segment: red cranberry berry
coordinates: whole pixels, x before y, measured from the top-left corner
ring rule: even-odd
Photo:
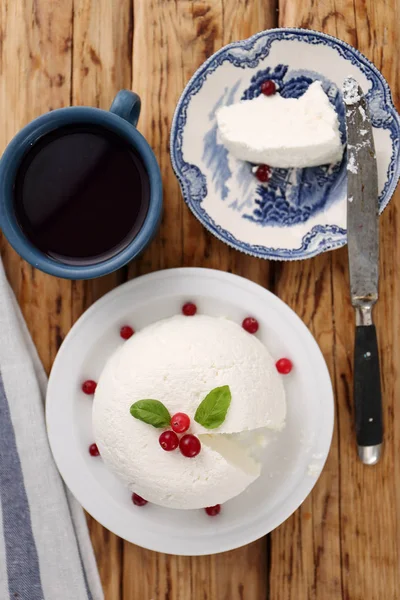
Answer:
[[[188,302],[184,304],[182,308],[182,313],[186,316],[193,316],[195,315],[197,311],[197,307],[194,303],[190,302]]]
[[[271,168],[267,165],[259,165],[256,170],[255,173],[256,178],[260,181],[260,182],[265,183],[269,181],[271,177]]]
[[[188,415],[184,413],[176,413],[171,419],[171,426],[174,432],[178,433],[182,433],[186,432],[189,428],[190,424],[190,419]]]
[[[147,504],[149,502],[137,494],[133,492],[132,497],[132,502],[137,506],[143,506]]]
[[[126,325],[126,326],[121,327],[120,332],[120,336],[125,340],[129,339],[134,333],[134,329],[133,331],[132,327]]]
[[[179,443],[179,441],[178,437],[174,431],[165,431],[160,435],[159,440],[160,446],[166,451],[170,451],[174,450],[178,447]]]
[[[276,92],[276,85],[274,81],[270,80],[265,80],[261,85],[261,91],[263,95],[269,96],[274,95]]]
[[[259,327],[259,323],[258,322],[255,318],[251,317],[248,317],[243,320],[242,325],[243,329],[249,333],[254,334],[258,331]]]
[[[96,457],[100,455],[99,448],[98,450],[97,444],[94,443],[89,446],[89,453],[92,457]]]
[[[95,381],[91,380],[86,380],[82,385],[82,390],[85,394],[89,395],[93,395],[95,392],[97,385],[97,383]]]
[[[290,359],[286,358],[280,358],[276,363],[276,367],[279,373],[285,375],[289,374],[292,371],[293,365]]]
[[[199,439],[195,436],[191,434],[188,434],[183,436],[180,440],[179,445],[181,453],[186,457],[192,458],[198,455],[201,449],[201,443]]]
[[[205,510],[208,516],[215,516],[219,514],[221,510],[221,505],[219,504],[216,505],[211,507],[206,507]]]

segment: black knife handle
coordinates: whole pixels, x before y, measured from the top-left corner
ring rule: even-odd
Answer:
[[[357,446],[374,446],[382,443],[383,437],[382,407],[380,373],[378,348],[376,330],[375,325],[356,326],[354,365],[354,394]]]

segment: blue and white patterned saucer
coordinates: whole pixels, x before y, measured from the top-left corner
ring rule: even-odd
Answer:
[[[400,173],[400,118],[394,107],[388,85],[376,67],[354,48],[335,38],[318,32],[298,29],[276,29],[262,32],[246,40],[233,43],[216,52],[197,71],[187,85],[176,108],[171,131],[171,153],[172,165],[179,180],[185,201],[202,224],[217,237],[236,249],[260,258],[286,260],[305,259],[346,244],[346,156],[341,164],[301,169],[274,169],[269,184],[261,185],[252,173],[252,165],[232,157],[219,140],[216,121],[216,110],[222,106],[257,96],[260,92],[260,84],[267,79],[274,79],[284,97],[300,97],[313,80],[319,79],[338,114],[342,139],[345,143],[344,111],[340,89],[345,78],[350,75],[357,80],[366,94],[371,113],[378,165],[380,211],[386,207],[395,189]]]

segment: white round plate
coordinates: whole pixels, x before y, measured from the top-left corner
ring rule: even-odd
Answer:
[[[87,512],[108,529],[123,538],[145,548],[166,553],[182,555],[204,555],[230,550],[254,541],[277,527],[299,507],[314,486],[328,454],[331,441],[334,420],[332,387],[325,361],[312,335],[291,309],[267,290],[243,278],[219,271],[193,268],[161,271],[135,279],[115,289],[93,305],[77,322],[66,337],[55,360],[48,386],[46,412],[49,440],[57,466],[68,487]],[[98,379],[108,357],[123,341],[119,335],[119,328],[126,323],[138,330],[153,322],[179,313],[183,303],[189,300],[196,302],[199,312],[213,316],[224,316],[238,323],[251,314],[261,323],[258,335],[276,359],[285,356],[293,360],[294,370],[284,379],[288,408],[287,423],[283,432],[271,434],[264,452],[262,475],[245,492],[225,504],[219,516],[210,519],[203,510],[172,510],[149,504],[143,507],[133,505],[130,493],[104,465],[100,458],[91,458],[87,449],[93,441],[91,418],[92,400],[81,391],[81,382],[88,378]]]

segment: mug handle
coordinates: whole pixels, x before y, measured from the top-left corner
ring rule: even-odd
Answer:
[[[129,90],[123,89],[118,92],[113,101],[110,108],[110,111],[126,120],[135,127],[138,123],[141,107],[141,101],[139,96],[135,93]]]

